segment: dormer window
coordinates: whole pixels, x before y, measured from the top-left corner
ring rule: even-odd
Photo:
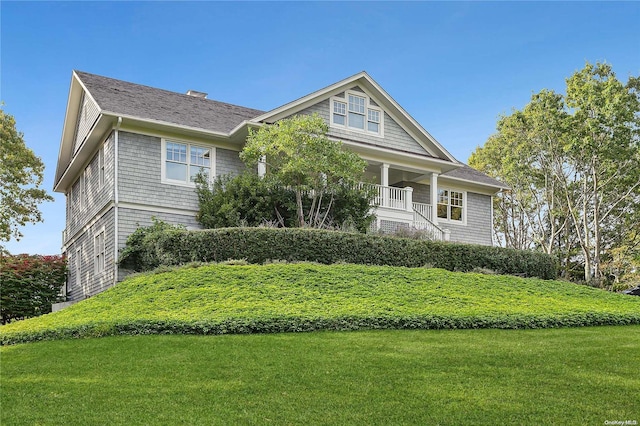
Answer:
[[[381,109],[373,104],[368,96],[360,92],[353,92],[347,91],[344,98],[335,97],[331,98],[331,110],[330,125],[336,127],[344,127],[348,129],[373,134],[378,136],[382,136],[382,124],[381,119],[382,113]]]
[[[349,95],[349,107],[348,126],[360,129],[364,129],[365,105],[365,98],[359,96]]]
[[[333,123],[338,124],[343,126],[346,125],[346,105],[344,102],[334,101],[333,119]]]

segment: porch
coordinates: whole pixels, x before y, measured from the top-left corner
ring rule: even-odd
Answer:
[[[432,240],[449,241],[450,232],[438,226],[438,173],[432,170],[427,170],[413,166],[388,163],[384,161],[376,161],[368,158],[368,165],[365,171],[365,177],[367,181],[377,183],[372,185],[376,190],[376,196],[374,200],[376,219],[374,226],[375,230],[383,232],[393,232],[402,229],[425,231]]]
[[[376,190],[376,195],[374,199],[374,205],[376,216],[376,220],[372,227],[374,230],[382,232],[395,232],[400,229],[424,231],[430,239],[440,241],[448,241],[451,233],[445,229],[441,229],[432,219],[434,216],[433,206],[431,204],[416,202],[413,201],[413,194],[414,190],[411,186],[403,187],[388,186],[373,184],[362,184],[373,186]]]

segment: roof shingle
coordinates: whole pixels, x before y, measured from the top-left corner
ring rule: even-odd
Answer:
[[[217,132],[228,133],[242,122],[256,117],[264,113],[264,111],[234,105],[213,100],[196,97],[92,74],[84,72],[76,71],[77,75],[103,111],[146,119],[156,120],[184,126],[194,127]]]
[[[153,120],[217,132],[228,133],[244,121],[259,117],[264,111],[169,91],[79,71],[74,71],[103,111],[145,119]],[[441,176],[456,178],[502,188],[508,189],[508,186],[489,176],[466,165],[461,168],[447,172]]]
[[[449,177],[454,178],[461,179],[482,184],[499,187],[503,189],[510,189],[509,186],[479,171],[472,168],[466,164],[462,163],[463,167],[442,174],[443,177]]]

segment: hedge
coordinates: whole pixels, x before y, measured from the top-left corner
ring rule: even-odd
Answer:
[[[121,261],[132,269],[140,271],[149,270],[161,265],[178,265],[195,261],[206,262],[220,262],[232,259],[244,259],[250,263],[263,263],[276,260],[291,261],[308,261],[326,264],[343,263],[415,267],[435,267],[453,271],[468,272],[479,268],[488,269],[500,274],[508,274],[554,280],[557,276],[557,260],[553,257],[542,253],[495,247],[419,240],[314,229],[286,228],[221,228],[222,229],[188,231],[177,229],[166,230],[149,234],[138,251],[130,251]],[[131,264],[133,258],[147,260],[143,263]]]

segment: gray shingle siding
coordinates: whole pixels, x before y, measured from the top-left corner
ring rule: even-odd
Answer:
[[[99,115],[99,107],[92,101],[90,97],[83,93],[80,104],[80,111],[78,116],[78,120],[76,124],[76,128],[74,140],[74,147],[73,152],[75,154],[84,141],[90,130],[93,126]]]
[[[361,141],[370,144],[387,148],[394,149],[425,155],[429,155],[427,151],[419,144],[394,120],[385,112],[384,115],[384,137],[379,137],[364,133],[350,130],[333,127],[329,126],[329,135],[338,139],[346,139],[356,141]],[[300,114],[312,115],[316,113],[325,120],[326,124],[330,124],[330,100],[326,99],[314,105],[301,111]]]
[[[69,261],[69,272],[67,284],[67,299],[74,301],[81,300],[101,292],[113,285],[114,281],[115,250],[114,245],[114,209],[112,208],[107,211],[82,233],[68,246],[66,251]],[[104,229],[105,242],[105,269],[99,273],[95,273],[94,264],[96,253],[94,249],[94,237]],[[76,258],[79,247],[81,256],[80,281],[76,265]]]
[[[119,189],[119,201],[168,208],[175,208],[196,211],[198,207],[198,201],[194,188],[186,185],[178,185],[162,182],[162,147],[161,138],[121,131],[119,135],[118,161],[119,171],[118,185]],[[238,152],[212,146],[215,150],[215,168],[216,175],[227,174],[236,174],[244,168],[244,164],[240,161]]]
[[[114,164],[114,152],[113,133],[105,140],[103,149],[104,167],[104,183],[100,185],[100,149],[97,150],[89,163],[82,172],[72,187],[71,192],[68,196],[67,215],[66,220],[67,240],[69,240],[102,210],[109,201],[113,200]],[[86,189],[81,188],[86,184]]]
[[[413,191],[412,196],[413,202],[419,203],[430,204],[430,186],[413,182],[402,181],[391,186],[403,188],[408,187],[412,187]]]
[[[119,132],[118,163],[119,175],[118,179],[119,201],[170,208],[186,209],[195,211],[198,207],[196,194],[192,187],[161,183],[161,138],[125,132]]]
[[[440,220],[438,226],[442,229],[449,229],[451,232],[451,241],[485,245],[492,245],[491,212],[491,207],[492,197],[472,192],[467,192],[467,222],[466,226],[453,222],[447,222]],[[403,187],[411,186],[414,190],[412,196],[414,202],[421,203],[430,204],[430,185],[416,183],[403,181],[392,186]]]
[[[451,232],[451,241],[485,245],[492,245],[491,212],[491,196],[484,195],[471,192],[467,192],[467,222],[466,226],[450,222],[440,222],[439,227],[443,229],[449,229]]]
[[[216,176],[231,174],[236,175],[246,169],[244,163],[240,160],[239,156],[239,152],[220,148],[216,148]]]

